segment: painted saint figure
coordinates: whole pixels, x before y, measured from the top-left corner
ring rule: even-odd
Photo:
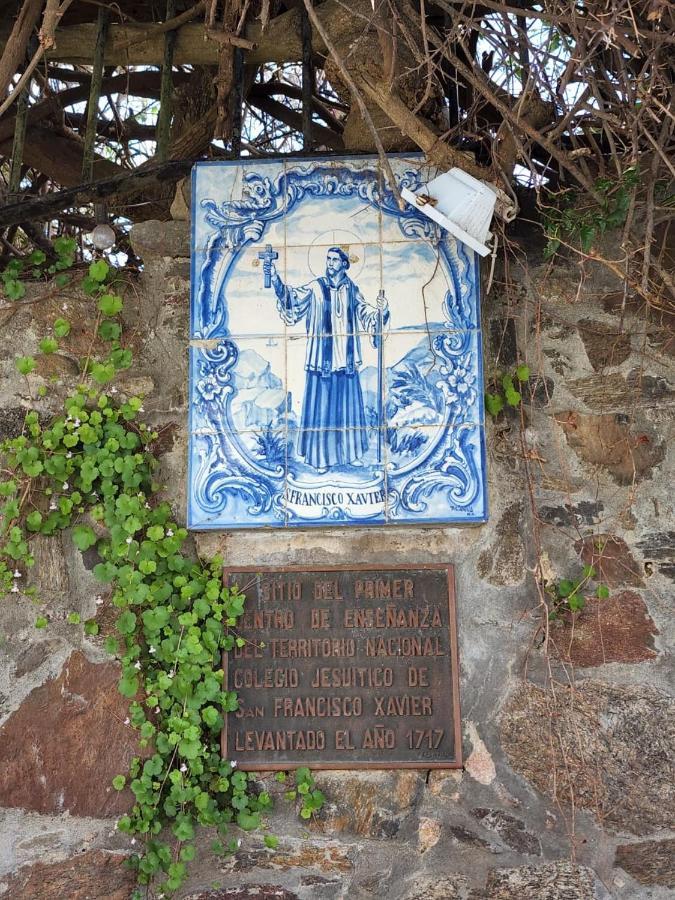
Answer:
[[[359,373],[361,362],[360,332],[370,335],[374,346],[379,346],[378,330],[389,320],[389,311],[382,291],[373,306],[366,302],[359,288],[347,275],[350,263],[348,254],[339,247],[330,247],[327,252],[325,275],[299,287],[289,287],[282,282],[271,259],[265,261],[265,269],[270,273],[281,318],[287,325],[294,325],[304,319],[308,337],[305,364],[306,377],[297,453],[320,474],[335,466],[356,465],[368,449],[365,412]]]

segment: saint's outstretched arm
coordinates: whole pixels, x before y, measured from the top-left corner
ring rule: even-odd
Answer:
[[[276,268],[272,264],[271,269],[271,282],[277,298],[277,307],[282,320],[289,325],[293,325],[305,317],[310,306],[312,294],[312,287],[308,285],[295,288],[285,285],[277,273]]]

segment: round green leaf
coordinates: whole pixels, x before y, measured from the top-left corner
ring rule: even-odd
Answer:
[[[78,525],[73,530],[73,541],[80,551],[84,551],[95,544],[98,541],[96,535],[91,527],[84,525]]]
[[[15,365],[20,374],[27,375],[32,372],[35,368],[36,363],[34,358],[29,356],[23,356],[25,357],[20,357],[15,360]]]
[[[54,333],[57,337],[62,338],[68,336],[71,330],[71,326],[70,322],[63,318],[57,318],[54,323]]]
[[[99,298],[98,305],[98,309],[106,316],[111,317],[117,315],[123,309],[123,303],[121,297],[111,294],[105,294]]]
[[[49,354],[53,353],[57,351],[59,346],[58,341],[52,338],[45,338],[40,341],[39,346],[41,352],[45,354]]]
[[[89,276],[95,281],[101,283],[106,279],[110,268],[107,262],[102,258],[91,263],[89,267]]]

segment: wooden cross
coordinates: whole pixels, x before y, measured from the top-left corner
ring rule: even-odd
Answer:
[[[258,256],[259,259],[263,260],[264,284],[265,288],[271,288],[271,267],[272,261],[278,259],[279,253],[273,250],[271,244],[267,244],[264,251],[259,251]]]

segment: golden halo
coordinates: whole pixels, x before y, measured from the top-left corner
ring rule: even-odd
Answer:
[[[374,257],[374,253],[367,253],[368,248],[355,233],[342,229],[329,229],[317,235],[308,249],[308,266],[313,276],[317,278],[325,274],[325,263],[327,250],[331,246],[338,246],[349,255],[350,263],[348,274],[351,279],[357,278],[363,269],[367,255]]]

